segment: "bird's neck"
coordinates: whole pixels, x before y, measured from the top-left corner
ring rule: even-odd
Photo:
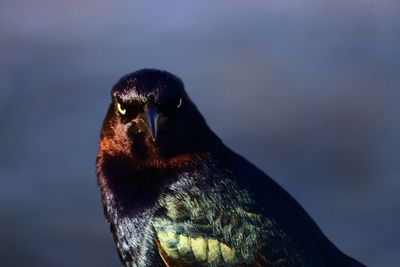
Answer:
[[[167,158],[159,157],[144,159],[135,158],[131,153],[127,153],[123,151],[115,151],[106,146],[100,144],[100,148],[97,160],[97,173],[103,201],[105,209],[110,209],[118,212],[118,216],[131,215],[154,206],[160,194],[166,186],[175,180],[180,174],[194,169],[213,166],[215,161],[220,158],[222,142],[211,130],[207,129],[203,136],[202,144],[194,150],[189,150],[185,153],[181,153]]]
[[[119,216],[124,216],[124,214],[131,214],[148,208],[154,206],[161,192],[180,174],[196,168],[210,165],[213,161],[211,153],[207,152],[194,153],[181,155],[159,162],[157,161],[138,164],[134,159],[128,156],[120,156],[103,154],[99,153],[97,166],[98,180],[100,187],[105,208],[109,209],[113,209],[119,212]]]

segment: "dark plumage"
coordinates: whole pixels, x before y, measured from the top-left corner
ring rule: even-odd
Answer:
[[[225,146],[219,138],[210,130],[202,116],[187,95],[180,79],[168,72],[151,69],[144,69],[122,77],[112,89],[112,101],[103,124],[97,163],[97,173],[105,214],[115,241],[120,258],[124,266],[341,266],[364,266],[340,251],[327,239],[314,222],[292,197],[263,172]]]

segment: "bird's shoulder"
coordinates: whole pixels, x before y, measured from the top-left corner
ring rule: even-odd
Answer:
[[[268,218],[274,221],[279,229],[285,233],[296,246],[302,255],[301,265],[306,266],[364,266],[340,251],[324,234],[302,206],[284,189],[268,175],[243,157],[226,147],[223,159],[221,161],[225,168],[229,170],[240,188],[250,193],[252,199],[260,209],[260,212],[264,218]],[[286,263],[286,266],[300,266],[298,263],[294,265]],[[277,248],[280,245],[275,244]]]
[[[164,262],[170,262],[168,266],[308,266],[332,266],[328,263],[348,262],[349,258],[338,250],[325,236],[307,213],[294,198],[267,175],[244,158],[232,152],[227,151],[226,155],[211,164],[207,164],[203,167],[180,173],[174,183],[170,184],[160,199],[160,206],[164,211],[164,215],[153,220],[159,252]]]

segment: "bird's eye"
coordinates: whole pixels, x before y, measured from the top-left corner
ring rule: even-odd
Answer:
[[[117,109],[119,113],[123,115],[126,114],[126,109],[122,107],[123,106],[119,103],[117,103]]]
[[[177,110],[181,107],[183,99],[181,98],[176,98],[168,102],[158,105],[160,111],[165,114],[167,115],[171,115],[176,113]]]
[[[182,103],[182,98],[179,98],[179,101],[176,107],[179,109],[181,107]]]

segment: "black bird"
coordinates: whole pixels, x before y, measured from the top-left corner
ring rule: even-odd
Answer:
[[[112,100],[102,127],[97,164],[97,174],[105,215],[114,238],[121,261],[126,266],[319,266],[364,266],[340,251],[328,240],[309,216],[291,196],[268,176],[245,159],[232,151],[210,130],[201,114],[188,96],[180,79],[168,72],[152,69],[143,69],[124,76],[112,87]]]

